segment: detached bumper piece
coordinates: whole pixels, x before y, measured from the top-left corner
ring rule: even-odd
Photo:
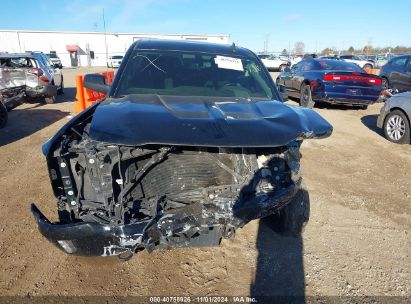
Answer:
[[[230,238],[235,233],[235,229],[243,226],[250,221],[267,216],[274,213],[289,203],[300,189],[300,182],[276,191],[257,194],[247,199],[225,199],[221,197],[201,203],[197,203],[168,211],[162,211],[150,220],[126,225],[113,226],[96,223],[81,222],[68,224],[62,223],[51,223],[33,203],[31,209],[40,231],[49,241],[68,254],[86,256],[118,256],[132,254],[141,249],[151,251],[155,249],[167,249],[171,247],[189,247],[218,246],[223,238]]]

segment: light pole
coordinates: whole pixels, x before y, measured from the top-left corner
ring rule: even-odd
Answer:
[[[103,19],[104,35],[105,46],[106,58],[106,65],[107,67],[108,57],[108,53],[107,36],[105,20],[104,7],[103,9]]]

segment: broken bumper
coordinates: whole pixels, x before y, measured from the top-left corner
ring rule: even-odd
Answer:
[[[33,98],[41,96],[56,96],[57,94],[57,86],[49,84],[45,84],[47,85],[40,85],[36,87],[32,88],[33,87],[27,87],[26,89],[26,93],[28,96]]]
[[[174,236],[180,234],[187,236],[184,241],[179,240],[174,243],[172,247],[189,247],[216,246],[220,244],[222,238],[227,238],[231,236],[234,229],[244,226],[249,221],[271,215],[289,203],[301,188],[299,182],[285,188],[272,192],[258,194],[247,200],[225,201],[221,199],[217,202],[198,203],[174,210],[170,213],[165,212],[148,221],[144,221],[132,224],[114,226],[83,222],[65,224],[63,223],[51,223],[33,203],[31,209],[42,235],[59,248],[69,254],[85,256],[105,256],[120,255],[126,253],[133,253],[140,248],[145,248],[150,251],[159,248],[168,248]]]

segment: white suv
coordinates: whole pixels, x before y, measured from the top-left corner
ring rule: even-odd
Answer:
[[[364,69],[372,69],[374,66],[373,62],[365,60],[363,60],[357,56],[353,55],[341,55],[340,54],[339,59],[349,62],[357,64],[359,66]]]
[[[258,56],[269,71],[276,70],[283,71],[286,67],[291,65],[291,62],[285,58],[279,57],[281,56],[271,55],[258,55]]]
[[[121,55],[113,55],[108,57],[107,66],[108,67],[114,68],[118,68],[120,65],[123,59],[123,56]]]

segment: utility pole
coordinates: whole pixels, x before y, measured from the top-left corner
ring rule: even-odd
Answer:
[[[17,31],[17,35],[19,47],[19,52],[22,52],[21,48],[21,44],[20,39],[19,31]]]
[[[103,19],[104,35],[105,46],[106,56],[106,65],[107,67],[108,57],[108,51],[107,38],[106,25],[105,20],[104,7],[103,10]]]

